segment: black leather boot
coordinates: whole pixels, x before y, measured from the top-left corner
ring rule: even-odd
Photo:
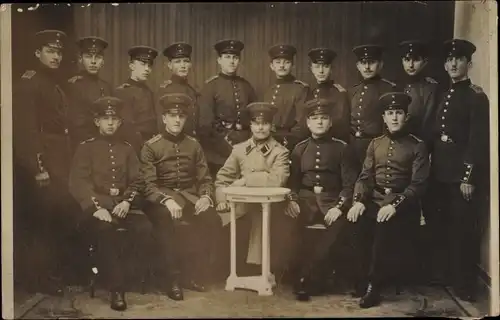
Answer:
[[[124,292],[115,291],[111,291],[111,301],[110,305],[111,309],[118,311],[123,311],[127,309],[127,305],[125,300],[125,296]]]
[[[310,300],[309,284],[307,278],[303,277],[299,279],[298,284],[297,284],[295,289],[296,299],[299,301],[305,302]]]
[[[377,288],[370,283],[369,283],[365,294],[361,299],[359,305],[362,308],[369,308],[378,305],[381,301],[381,297],[378,288]]]
[[[366,292],[367,288],[366,282],[359,282],[355,284],[354,289],[351,293],[351,296],[356,298],[360,298],[364,296]]]
[[[181,286],[177,280],[173,280],[175,281],[172,281],[167,291],[167,296],[173,300],[178,301],[184,300],[183,291]]]

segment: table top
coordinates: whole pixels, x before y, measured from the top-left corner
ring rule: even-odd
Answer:
[[[263,203],[278,202],[284,201],[287,194],[288,194],[292,191],[288,188],[272,187],[267,188],[259,187],[227,187],[222,189],[222,191],[226,196],[227,200],[231,202]]]

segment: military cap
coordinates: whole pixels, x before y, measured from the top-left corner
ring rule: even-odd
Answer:
[[[429,54],[429,50],[428,45],[427,43],[420,40],[409,40],[398,43],[401,50],[401,57],[415,58],[418,57],[426,58]]]
[[[334,59],[336,58],[337,54],[333,50],[326,48],[314,48],[316,49],[311,49],[308,54],[309,57],[312,63],[318,63],[331,64]]]
[[[35,34],[36,40],[38,46],[46,46],[57,49],[63,49],[64,47],[64,42],[67,37],[65,33],[59,30],[45,30],[38,32]]]
[[[476,46],[469,41],[461,39],[452,39],[444,42],[444,52],[446,57],[459,57],[463,56],[470,60],[473,54],[476,50]]]
[[[160,97],[159,101],[164,113],[181,114],[188,115],[188,110],[192,107],[194,102],[188,95],[179,93],[173,93],[169,94],[166,94]]]
[[[352,51],[357,57],[358,61],[361,60],[366,59],[381,60],[384,48],[380,45],[374,44],[369,44],[365,45],[362,45],[354,47]]]
[[[400,109],[404,110],[406,112],[408,111],[408,107],[412,100],[412,98],[407,94],[400,92],[389,92],[382,95],[379,99],[379,104],[382,111]]]
[[[306,114],[308,117],[313,115],[324,114],[330,114],[332,106],[332,102],[329,100],[319,98],[321,99],[313,99],[306,102],[305,107]]]
[[[116,97],[109,96],[105,96],[99,98],[94,101],[92,106],[94,111],[94,115],[97,117],[104,116],[120,116],[120,112],[123,105],[123,101]]]
[[[214,45],[214,49],[218,52],[219,55],[226,53],[236,54],[239,55],[244,48],[244,43],[238,40],[233,40],[229,39],[231,40],[223,40],[219,41]]]
[[[279,44],[271,47],[268,52],[271,59],[282,58],[288,59],[289,60],[293,60],[294,57],[297,51],[295,47],[291,45],[283,44]]]
[[[192,46],[186,43],[182,42],[177,42],[179,43],[174,43],[164,49],[163,54],[165,56],[170,60],[174,59],[175,58],[191,57],[192,50]]]
[[[83,37],[79,39],[77,43],[79,48],[80,52],[84,53],[102,53],[108,46],[108,42],[101,38],[92,36],[88,36],[90,37]]]
[[[272,120],[274,116],[277,111],[277,108],[272,105],[271,103],[265,102],[253,102],[248,105],[246,109],[251,119],[255,119],[256,118],[261,117],[266,121],[272,121]]]
[[[158,54],[157,50],[151,47],[147,46],[135,46],[131,48],[130,48],[128,52],[129,56],[130,56],[130,60],[136,60],[148,63],[153,63]]]

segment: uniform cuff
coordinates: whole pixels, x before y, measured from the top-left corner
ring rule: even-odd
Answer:
[[[401,205],[401,204],[406,198],[406,196],[402,195],[397,195],[390,204],[394,206],[396,208]]]
[[[340,197],[334,207],[339,209],[342,210],[346,202],[346,198],[344,197]]]
[[[291,192],[287,195],[287,199],[290,201],[294,201],[297,202],[298,200],[298,194],[295,192]]]
[[[133,192],[132,191],[128,197],[126,196],[124,200],[125,201],[130,202],[128,203],[132,203],[135,199],[137,195],[137,193],[138,192],[134,191]]]
[[[169,196],[165,194],[160,192],[160,193],[156,200],[158,203],[164,205],[166,201],[172,198],[172,197]]]
[[[470,178],[473,168],[473,164],[465,163],[464,164],[464,173],[461,179],[461,182],[464,183],[469,183]]]
[[[94,205],[95,210],[94,212],[98,210],[102,209],[102,208],[99,203],[99,202],[96,197],[91,197],[91,200]]]
[[[211,207],[215,206],[214,205],[213,201],[209,195],[207,194],[202,195],[200,198],[207,198],[209,200],[210,204]]]
[[[356,193],[353,198],[353,202],[361,202],[362,198],[362,194],[360,193]]]

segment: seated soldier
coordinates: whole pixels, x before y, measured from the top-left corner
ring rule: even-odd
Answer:
[[[167,270],[168,296],[174,300],[184,300],[183,288],[198,291],[205,291],[204,281],[211,272],[209,266],[210,254],[214,245],[221,223],[213,205],[213,198],[214,188],[202,148],[196,139],[183,133],[184,128],[189,110],[193,107],[193,100],[184,94],[165,94],[159,100],[163,111],[162,118],[165,128],[164,132],[157,135],[146,142],[141,151],[141,174],[145,184],[145,196],[148,202],[144,209],[153,224],[153,234],[163,245],[163,249],[167,258]],[[179,226],[188,223],[195,236],[191,237],[192,244],[178,243],[174,233]],[[179,249],[192,251],[192,259],[187,264],[191,270],[184,270],[181,277]]]
[[[358,173],[353,164],[353,156],[346,142],[332,137],[328,133],[332,123],[331,112],[332,102],[324,99],[315,99],[307,102],[305,107],[306,117],[306,123],[312,136],[297,144],[292,152],[289,185],[292,191],[287,210],[288,214],[294,217],[298,216],[302,227],[316,223],[326,224],[326,231],[313,248],[303,244],[298,259],[299,284],[296,289],[297,299],[302,300],[308,300],[312,290],[325,283],[328,276],[326,268],[329,264],[329,252],[346,222],[344,213],[351,199],[354,185]]]
[[[122,118],[119,112],[123,102],[116,97],[101,97],[93,103],[96,117],[94,121],[100,133],[97,137],[86,140],[78,146],[73,161],[70,174],[69,189],[74,198],[79,202],[85,215],[80,224],[81,229],[97,246],[97,253],[102,266],[104,278],[111,293],[111,308],[115,310],[125,310],[127,306],[124,293],[125,289],[125,279],[126,254],[130,252],[130,246],[140,240],[144,240],[144,246],[151,234],[151,226],[146,216],[139,214],[130,214],[131,206],[137,204],[140,190],[139,161],[133,148],[128,142],[122,140],[115,134],[122,123]],[[137,236],[129,235],[134,232]]]
[[[263,102],[255,102],[248,105],[246,110],[251,118],[250,127],[253,136],[246,141],[235,145],[230,155],[216,175],[216,189],[217,209],[223,221],[223,226],[228,225],[230,221],[229,205],[222,191],[223,187],[234,186],[259,187],[283,187],[289,176],[289,151],[271,136],[272,119],[277,109],[269,103]],[[236,234],[244,234],[249,236],[248,252],[246,262],[251,265],[246,265],[239,256],[237,260],[239,268],[246,266],[246,270],[239,270],[243,273],[254,273],[260,270],[257,265],[261,265],[262,251],[261,236],[262,220],[261,215],[253,214],[243,218],[248,212],[262,212],[261,204],[236,203],[236,219],[242,218],[238,223],[247,221],[251,223],[250,231],[244,230]],[[279,271],[285,267],[287,258],[284,254],[288,252],[283,246],[291,241],[291,227],[295,224],[293,220],[283,214],[284,210],[282,204],[273,204],[271,208],[272,212],[271,217],[271,271]],[[226,235],[229,231],[229,225],[226,230]]]
[[[355,295],[361,298],[359,307],[368,308],[379,304],[381,299],[380,294],[381,287],[389,280],[389,275],[398,274],[408,267],[413,257],[409,252],[413,249],[411,245],[412,239],[419,225],[420,215],[419,201],[426,188],[429,171],[429,156],[424,142],[408,132],[406,124],[408,119],[408,107],[412,98],[404,93],[390,92],[381,96],[379,100],[380,106],[383,110],[383,119],[388,129],[388,133],[372,140],[368,147],[362,171],[355,185],[353,203],[346,218],[353,224],[348,224],[346,235],[356,235],[354,242],[359,259],[353,266],[359,266]],[[402,262],[408,265],[403,268]]]

